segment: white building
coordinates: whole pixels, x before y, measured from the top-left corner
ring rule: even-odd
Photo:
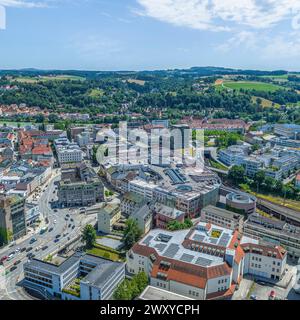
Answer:
[[[232,297],[236,286],[241,280],[245,274],[250,274],[259,278],[279,280],[283,274],[286,262],[286,252],[282,247],[261,243],[257,240],[243,236],[238,232],[208,223],[199,222],[193,229],[172,232],[159,229],[152,230],[127,253],[127,268],[129,272],[136,274],[142,271],[147,273],[150,278],[150,285],[156,287],[198,300],[211,299],[227,299]]]

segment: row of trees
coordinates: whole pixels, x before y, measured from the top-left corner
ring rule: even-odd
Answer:
[[[242,166],[233,166],[229,171],[228,177],[234,184],[238,186],[242,186],[245,190],[249,189],[259,193],[269,193],[277,195],[282,197],[296,200],[300,200],[299,190],[292,185],[285,185],[280,181],[266,175],[264,171],[258,171],[252,179],[248,178],[245,173],[245,168]]]

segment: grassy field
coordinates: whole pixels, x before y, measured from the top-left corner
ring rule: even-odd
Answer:
[[[258,98],[261,99],[262,103],[262,107],[265,108],[269,108],[273,106],[273,102],[269,100],[259,97],[253,96],[252,99],[253,103],[254,101],[255,103]],[[279,104],[275,103],[274,102],[274,106],[275,108],[279,108],[280,106]]]
[[[89,92],[88,96],[89,94],[89,97],[96,98],[102,97],[104,95],[104,91],[100,89],[93,89]]]
[[[133,79],[128,79],[127,82],[129,83],[133,83],[143,86],[145,85],[145,81],[141,80]]]
[[[276,85],[268,83],[259,82],[243,81],[237,81],[235,82],[223,82],[223,83],[216,86],[219,89],[224,89],[239,90],[243,89],[244,90],[255,90],[260,91],[273,92],[277,90],[282,89],[283,87]]]
[[[79,80],[83,81],[86,79],[84,78],[79,76],[65,75],[58,75],[54,76],[49,76],[31,77],[17,77],[12,79],[11,81],[14,81],[22,83],[36,83],[40,81],[56,81],[75,80]]]

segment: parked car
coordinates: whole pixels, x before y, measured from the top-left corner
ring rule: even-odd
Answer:
[[[48,232],[52,232],[54,228],[52,226],[48,231]]]
[[[35,238],[31,238],[30,243],[31,244],[37,241],[37,239]]]
[[[26,247],[24,247],[19,251],[22,252],[26,251]]]
[[[57,237],[54,241],[54,243],[57,243],[59,240]]]
[[[257,300],[257,296],[255,295],[251,295],[250,298],[252,300]]]
[[[276,294],[274,290],[272,290],[269,295],[269,300],[275,300],[276,296]]]
[[[3,256],[0,260],[1,264],[2,263],[8,259],[8,256]]]
[[[32,250],[34,248],[30,247],[26,249],[26,252],[28,252]]]
[[[12,272],[17,269],[17,266],[13,266],[10,268],[10,272]]]
[[[21,261],[19,260],[15,261],[14,264],[15,266],[21,263]]]
[[[48,246],[46,245],[42,247],[43,252],[44,250],[48,249]]]

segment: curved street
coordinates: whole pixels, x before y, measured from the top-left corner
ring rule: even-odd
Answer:
[[[36,233],[31,235],[26,235],[23,239],[19,239],[15,245],[10,247],[8,246],[0,250],[0,258],[4,256],[10,256],[13,252],[13,256],[9,261],[5,261],[2,267],[1,283],[0,288],[0,300],[32,300],[33,298],[21,287],[17,285],[23,278],[23,264],[28,261],[28,253],[34,254],[35,258],[44,259],[51,254],[55,253],[80,236],[81,228],[89,223],[96,222],[96,215],[90,215],[80,214],[78,209],[58,209],[51,208],[51,202],[57,200],[57,192],[55,184],[60,178],[60,174],[56,174],[48,183],[48,185],[42,193],[38,201],[39,210],[44,218],[48,217],[47,231],[42,235],[37,229]],[[34,237],[36,241],[32,243]]]

